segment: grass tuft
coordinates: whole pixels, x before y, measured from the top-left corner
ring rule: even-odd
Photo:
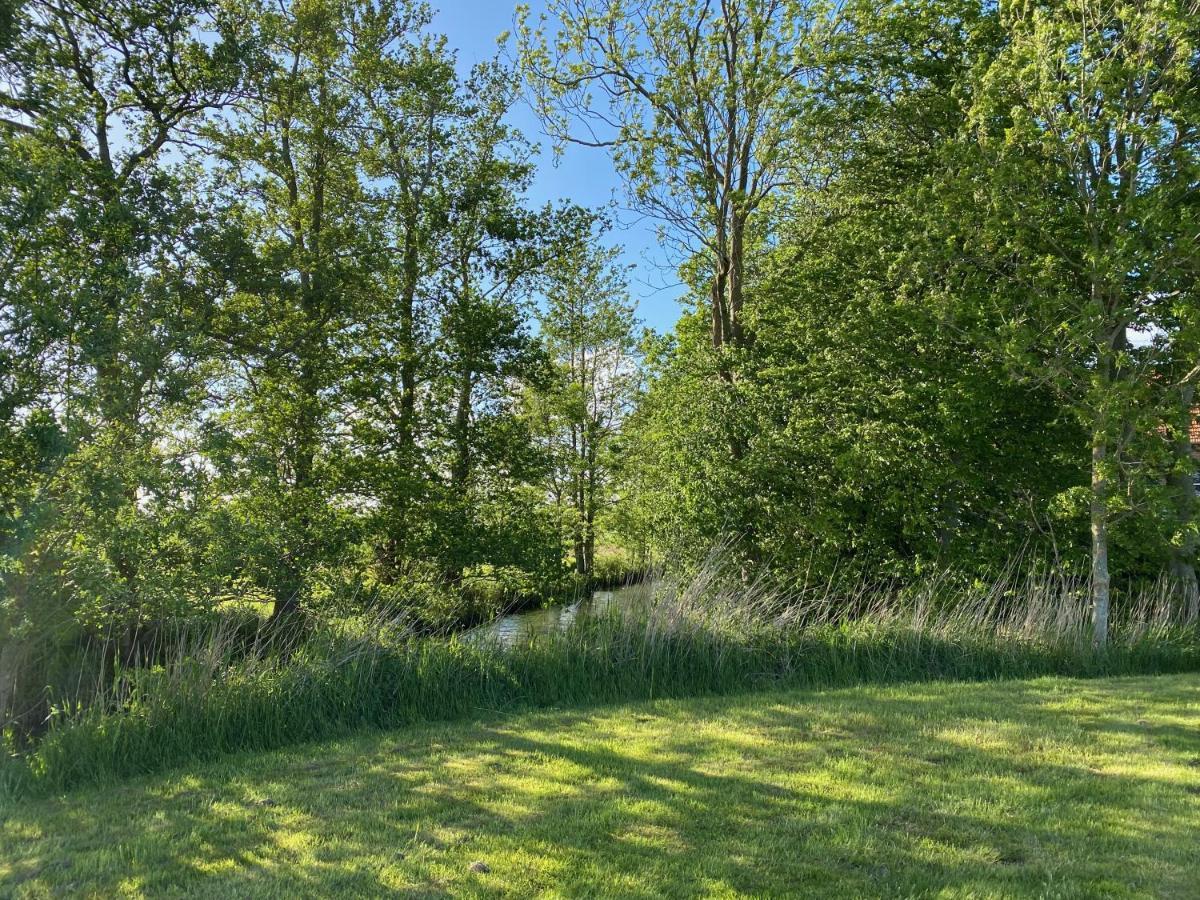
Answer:
[[[909,591],[804,589],[785,595],[763,583],[745,585],[714,562],[692,578],[644,587],[641,600],[510,648],[485,639],[416,637],[383,614],[319,626],[293,646],[245,645],[218,630],[207,630],[196,644],[182,641],[155,666],[116,672],[102,697],[88,704],[63,704],[46,734],[28,752],[12,754],[0,769],[0,789],[8,798],[145,773],[239,751],[263,751],[370,727],[391,728],[424,721],[472,718],[488,712],[720,694],[765,688],[811,688],[873,683],[1182,672],[1200,669],[1200,649],[1195,626],[1176,622],[1167,591],[1150,591],[1123,606],[1105,650],[1092,648],[1085,593],[1079,585],[1045,578],[977,585],[948,597],[947,584],[934,580]]]

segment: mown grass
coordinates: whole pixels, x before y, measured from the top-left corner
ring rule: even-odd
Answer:
[[[29,752],[11,755],[0,769],[0,802],[83,784],[148,773],[245,750],[266,751],[299,742],[348,734],[362,727],[392,728],[421,722],[472,718],[486,712],[603,704],[786,687],[818,688],[852,684],[1014,678],[1042,675],[1099,676],[1200,670],[1200,648],[1195,629],[1140,615],[1118,625],[1106,651],[1093,650],[1079,607],[1030,602],[987,610],[959,603],[947,613],[918,603],[902,610],[896,605],[821,617],[819,603],[779,604],[776,596],[739,585],[730,593],[694,583],[658,591],[654,602],[615,615],[581,620],[572,628],[508,649],[487,642],[391,635],[381,620],[315,633],[293,651],[229,660],[219,640],[199,648],[184,648],[170,665],[121,676],[110,701],[67,713]]]
[[[947,683],[749,694],[724,699],[660,700],[603,709],[546,712],[466,724],[434,724],[260,755],[239,754],[205,767],[18,805],[0,823],[0,893],[26,898],[62,895],[233,897],[356,896],[490,896],[1197,897],[1200,856],[1200,675],[1078,681],[1052,678],[998,683]]]

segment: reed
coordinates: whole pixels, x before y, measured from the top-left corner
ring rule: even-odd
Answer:
[[[1015,566],[993,582],[962,584],[947,573],[902,586],[813,584],[783,590],[764,578],[747,583],[717,554],[687,578],[665,578],[642,588],[641,599],[602,615],[582,617],[568,629],[507,647],[485,639],[417,636],[389,611],[322,624],[288,640],[248,639],[238,628],[177,629],[151,660],[109,673],[104,684],[55,704],[49,729],[30,749],[10,752],[0,771],[0,790],[8,798],[143,773],[239,751],[261,751],[369,727],[394,728],[421,721],[476,717],[520,709],[601,704],[639,699],[737,692],[769,687],[830,687],[857,683],[1016,678],[1043,675],[1091,676],[1189,671],[1200,668],[1200,645],[1195,624],[1182,621],[1169,584],[1162,582],[1125,599],[1117,610],[1109,645],[1098,651],[1091,641],[1086,584],[1052,572],[1022,572]]]

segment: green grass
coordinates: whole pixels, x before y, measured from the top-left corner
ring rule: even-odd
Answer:
[[[305,741],[346,735],[362,727],[397,727],[428,721],[476,718],[480,710],[519,711],[778,688],[820,688],[855,684],[1034,677],[1039,675],[1106,676],[1196,671],[1200,647],[1192,631],[1152,633],[1115,640],[1106,652],[1096,653],[1085,639],[1058,636],[1023,638],[959,623],[945,629],[863,622],[796,628],[770,626],[744,629],[708,622],[655,624],[643,618],[607,617],[594,620],[507,651],[494,645],[420,638],[392,643],[367,637],[323,643],[320,634],[289,658],[270,657],[227,668],[188,658],[177,671],[134,671],[120,705],[97,705],[61,720],[27,754],[8,757],[0,767],[0,800],[153,772],[238,751],[266,751]]]
[[[1078,680],[1049,678],[995,683],[935,683],[650,702],[582,711],[551,711],[469,724],[420,726],[260,755],[241,754],[198,768],[11,806],[0,826],[0,894],[26,898],[58,895],[227,897],[368,896],[397,892],[423,896],[750,896],[1127,897],[1200,897],[1200,675]],[[488,873],[471,872],[473,861],[486,862]]]

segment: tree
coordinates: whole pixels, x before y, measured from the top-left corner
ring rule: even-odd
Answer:
[[[638,374],[633,331],[634,314],[623,272],[616,263],[620,250],[592,247],[590,243],[578,245],[550,262],[544,280],[545,307],[540,316],[542,340],[557,371],[549,390],[533,396],[534,413],[539,417],[555,464],[551,472],[551,492],[557,502],[570,508],[569,530],[576,574],[583,577],[592,575],[595,552],[597,514],[612,501],[613,444],[632,402]]]
[[[1132,353],[1129,330],[1151,331],[1168,321],[1171,302],[1184,290],[1200,246],[1200,222],[1194,200],[1200,169],[1200,98],[1195,89],[1200,53],[1200,6],[1193,0],[1013,3],[1001,15],[1007,46],[981,74],[971,116],[984,153],[982,184],[974,205],[985,210],[995,259],[1008,254],[1002,277],[1021,283],[1005,334],[1018,365],[1052,383],[1091,435],[1090,499],[1092,594],[1095,641],[1106,642],[1110,611],[1110,526],[1125,449],[1157,374],[1154,355]]]
[[[816,164],[826,173],[822,182],[781,191],[776,202],[787,208],[768,247],[759,248],[749,261],[747,320],[756,340],[743,353],[738,415],[748,439],[737,462],[711,449],[729,414],[705,387],[703,320],[685,315],[669,344],[653,349],[650,386],[626,429],[623,479],[633,486],[633,516],[671,556],[699,562],[742,521],[755,522],[761,568],[787,584],[823,577],[910,578],[933,565],[987,577],[1020,553],[1053,550],[1047,534],[1053,497],[1076,483],[1081,471],[1075,452],[1080,432],[1045,385],[1015,382],[1004,357],[984,336],[1001,326],[1006,298],[974,261],[984,250],[961,240],[978,214],[963,191],[947,197],[946,172],[973,171],[977,150],[963,138],[971,77],[1001,46],[994,16],[975,3],[936,1],[878,9],[876,4],[849,4],[824,77],[810,88],[820,111]]]
[[[435,479],[428,441],[438,415],[429,399],[437,371],[436,344],[441,323],[442,291],[437,279],[447,264],[456,192],[468,166],[474,117],[491,115],[484,102],[476,103],[458,79],[453,58],[442,39],[395,44],[390,30],[366,19],[358,33],[359,79],[355,82],[369,116],[359,152],[380,203],[384,285],[380,303],[369,319],[364,351],[371,357],[357,388],[357,440],[370,451],[362,458],[362,484],[378,505],[373,528],[377,529],[379,570],[383,581],[390,584],[414,558],[429,550],[427,509]],[[508,136],[493,135],[503,145]]]
[[[816,65],[816,49],[834,22],[827,4],[785,0],[553,0],[548,9],[561,28],[552,40],[530,25],[527,7],[519,9],[519,52],[535,107],[549,133],[558,140],[608,148],[635,206],[658,218],[687,255],[699,254],[705,263],[713,348],[741,348],[748,339],[744,318],[746,253],[756,227],[760,238],[767,230],[762,220],[772,195],[798,179],[805,168],[803,86]]]
[[[565,244],[583,213],[571,207],[528,210],[522,196],[532,174],[527,143],[503,121],[516,96],[511,73],[495,63],[480,65],[460,82],[441,41],[378,57],[376,64],[360,68],[363,107],[368,111],[362,152],[381,214],[381,291],[359,338],[363,361],[352,388],[359,488],[372,504],[370,528],[380,581],[389,591],[413,572],[433,566],[442,585],[458,590],[465,573],[483,566],[544,567],[542,516],[529,516],[530,489],[540,476],[541,463],[516,408],[523,387],[545,377],[545,358],[529,330],[532,289],[543,268]],[[519,532],[530,540],[525,557],[513,538]],[[359,60],[369,42],[359,36]],[[512,527],[520,519],[537,528]]]
[[[95,377],[96,412],[105,423],[132,426],[146,387],[160,373],[154,362],[169,358],[176,347],[148,346],[158,336],[148,323],[164,311],[137,285],[138,271],[131,258],[166,252],[153,244],[161,224],[150,220],[168,174],[159,164],[165,150],[201,121],[206,112],[228,104],[239,84],[241,51],[236,25],[207,0],[160,0],[150,3],[117,2],[101,11],[88,4],[32,2],[22,4],[18,14],[19,36],[0,59],[10,90],[0,94],[0,127],[9,135],[24,135],[49,153],[74,162],[69,175],[89,250],[72,275],[83,280],[74,294],[70,315],[76,320],[78,363]],[[201,27],[216,37],[214,41],[200,39]],[[169,339],[186,329],[170,329]]]
[[[226,466],[243,501],[243,520],[259,540],[247,542],[252,566],[273,595],[275,619],[300,611],[319,563],[337,553],[345,480],[343,474],[352,406],[344,391],[364,360],[354,338],[379,302],[381,268],[377,217],[369,203],[357,157],[361,132],[373,122],[356,89],[364,66],[380,64],[378,58],[360,56],[354,33],[363,19],[379,15],[370,4],[299,0],[288,7],[260,7],[253,22],[263,56],[238,107],[239,115],[210,133],[222,163],[222,182],[254,257],[228,269],[227,296],[212,325],[226,346],[232,374],[223,421],[234,440],[225,442]],[[390,43],[403,41],[425,21],[403,3],[387,13],[381,25]]]
[[[466,91],[474,100],[458,134],[454,162],[457,183],[449,197],[441,269],[435,277],[439,324],[434,350],[433,403],[440,413],[432,435],[445,454],[434,466],[440,472],[439,557],[447,583],[458,584],[465,568],[485,561],[487,506],[526,478],[528,438],[516,413],[520,386],[540,377],[544,361],[527,327],[533,281],[560,242],[556,237],[558,216],[553,208],[534,213],[524,207],[521,196],[532,174],[525,141],[502,121],[515,96],[509,74],[495,65],[477,67]],[[562,219],[569,222],[573,211],[569,207]]]
[[[472,113],[457,79],[453,57],[445,48],[445,39],[396,40],[401,33],[413,30],[411,23],[399,23],[387,14],[364,15],[356,24],[356,86],[368,116],[359,148],[367,175],[380,181],[377,190],[384,209],[382,228],[389,258],[386,269],[388,299],[373,322],[381,353],[373,365],[386,373],[391,385],[379,385],[379,414],[388,418],[395,451],[409,468],[415,465],[418,381],[422,354],[428,349],[428,309],[422,317],[421,292],[441,261],[438,243],[445,238],[450,198],[456,174],[455,145]]]
[[[60,463],[42,470],[40,497],[63,515],[39,528],[38,539],[66,553],[58,579],[75,599],[91,597],[93,609],[127,621],[166,597],[142,564],[157,553],[155,505],[177,491],[157,475],[169,469],[174,451],[171,423],[197,400],[197,378],[205,352],[199,312],[207,302],[195,285],[203,215],[187,184],[195,176],[182,152],[189,133],[237,93],[244,50],[237,21],[211,2],[187,0],[95,5],[32,1],[16,7],[13,27],[0,49],[0,136],[6,157],[25,172],[4,186],[25,227],[5,249],[4,307],[26,348],[37,348],[41,385],[21,401],[22,415],[50,410],[67,443]],[[70,573],[74,571],[108,572],[104,590],[77,589]]]
[[[1169,573],[1184,601],[1186,616],[1192,623],[1200,619],[1200,589],[1196,569],[1197,554],[1200,550],[1200,504],[1197,497],[1196,475],[1200,465],[1191,439],[1197,420],[1196,371],[1200,354],[1200,307],[1196,303],[1194,277],[1192,287],[1183,289],[1173,302],[1159,339],[1164,351],[1157,384],[1163,396],[1161,404],[1163,425],[1155,430],[1169,439],[1166,467],[1166,479],[1172,501],[1166,518],[1169,523]]]

